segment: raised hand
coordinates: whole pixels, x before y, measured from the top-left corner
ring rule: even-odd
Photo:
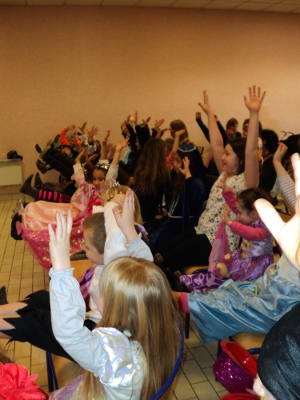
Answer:
[[[98,154],[93,154],[89,156],[87,160],[87,163],[92,163],[90,162],[98,157]]]
[[[225,224],[229,226],[230,225],[232,221],[229,216],[230,210],[230,208],[228,204],[226,204],[223,208],[223,212],[224,213],[220,214],[221,219]]]
[[[121,215],[119,212],[118,207],[115,207],[113,210],[116,221],[119,227],[122,231],[128,243],[129,242],[138,236],[134,226],[134,215],[135,207],[134,198],[134,194],[132,190],[128,189],[126,193],[123,207]]]
[[[123,148],[127,146],[129,141],[129,137],[127,137],[122,141],[117,143],[116,147],[115,148],[116,153],[117,151],[121,151]]]
[[[136,110],[135,114],[129,116],[129,121],[133,126],[134,124],[134,126],[138,124],[138,113]]]
[[[107,145],[107,140],[110,135],[111,132],[112,131],[108,130],[103,140],[102,141],[102,146],[106,147]]]
[[[161,125],[165,122],[165,119],[163,118],[159,120],[157,120],[155,121],[154,126],[156,130],[159,130]]]
[[[85,149],[81,150],[81,151],[75,159],[75,163],[77,164],[81,164],[81,157],[85,155],[86,155],[86,149]]]
[[[227,171],[224,171],[223,176],[222,174],[222,178],[219,184],[215,186],[220,188],[225,192],[226,192],[228,188],[226,184],[227,176],[228,178]]]
[[[98,130],[98,127],[92,126],[91,130],[89,131],[88,129],[87,132],[89,139],[93,139],[93,137],[97,134]]]
[[[116,149],[116,148],[113,144],[109,143],[107,146],[107,154],[106,158],[109,159],[111,159],[115,153]]]
[[[196,119],[201,119],[201,112],[196,112]],[[199,103],[198,102],[198,104],[199,104]]]
[[[82,126],[77,128],[81,131],[81,132],[83,135],[87,124],[87,122],[84,122]]]
[[[296,205],[295,209],[296,209],[295,215],[285,224],[273,206],[267,201],[263,199],[260,199],[255,202],[255,206],[262,220],[280,245],[284,253],[295,267],[296,266],[300,271],[300,161],[299,154],[295,153],[292,157],[292,163],[294,171],[295,181]]]
[[[129,135],[129,131],[127,127],[126,128],[126,123],[128,122],[124,121],[121,125],[121,131],[127,136]]]
[[[244,96],[244,99],[246,107],[251,111],[249,112],[259,112],[260,109],[264,98],[266,93],[265,91],[264,91],[261,96],[261,89],[259,86],[256,91],[256,87],[254,84],[253,87],[249,87],[249,98],[248,100],[246,96]]]
[[[180,130],[175,132],[175,138],[176,136],[179,137],[187,131],[184,129]]]
[[[180,172],[184,175],[186,179],[190,178],[192,176],[189,168],[190,164],[190,161],[188,157],[184,157],[183,162],[183,168],[179,168]]]
[[[55,270],[63,270],[71,268],[70,257],[70,235],[72,228],[72,220],[71,211],[68,210],[67,221],[60,211],[56,213],[56,231],[54,232],[53,228],[50,223],[48,226],[49,238],[50,236],[49,244],[50,256],[52,264],[52,268]]]
[[[208,95],[205,89],[203,92],[203,103],[199,102],[198,104],[207,115],[211,114],[212,112],[212,110],[210,106],[209,101]]]
[[[273,163],[280,162],[280,164],[284,156],[285,155],[288,148],[284,143],[280,142],[279,141],[278,147],[275,153],[274,154],[273,159]]]
[[[144,120],[143,118],[141,126],[142,125],[144,126],[148,124],[151,118],[152,117],[148,117],[148,118]]]

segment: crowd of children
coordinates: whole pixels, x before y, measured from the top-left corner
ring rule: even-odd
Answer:
[[[96,140],[97,128],[86,129],[86,122],[79,128],[81,136],[74,125],[66,128],[43,148],[36,144],[39,157],[37,164],[42,173],[54,167],[63,175],[61,187],[43,186],[38,175],[32,188],[32,174],[20,189],[37,200],[24,206],[21,202],[16,221],[16,230],[39,263],[51,273],[50,292],[39,291],[18,302],[0,305],[0,337],[29,342],[38,347],[74,361],[84,368],[85,373],[51,396],[52,400],[85,399],[150,399],[166,381],[177,361],[180,341],[180,326],[177,302],[180,310],[192,314],[203,343],[220,340],[239,332],[268,333],[258,365],[259,376],[254,385],[257,394],[278,400],[283,398],[300,399],[296,384],[291,380],[295,357],[288,357],[279,381],[274,378],[282,366],[272,362],[272,347],[287,331],[292,332],[300,301],[299,265],[300,193],[300,159],[297,154],[292,157],[296,189],[282,162],[286,149],[285,144],[271,143],[272,131],[262,131],[264,168],[260,167],[258,151],[259,113],[266,93],[253,86],[244,98],[250,117],[244,122],[247,138],[237,134],[238,122],[232,117],[224,129],[215,116],[205,90],[200,106],[208,118],[208,129],[204,124],[198,112],[195,119],[211,144],[213,163],[206,169],[197,147],[190,142],[186,125],[180,120],[171,121],[169,129],[160,129],[165,120],[156,121],[151,132],[148,126],[149,118],[138,125],[137,114],[127,117],[121,127],[124,139],[114,147],[107,143],[109,131],[101,144]],[[268,182],[268,192],[275,173],[287,206],[294,217],[285,226],[268,201],[268,194],[258,188],[272,169],[272,176]],[[82,249],[95,265],[88,279],[88,296],[84,296],[79,283],[73,276],[69,255]],[[180,277],[191,293],[172,292],[166,277],[170,272],[194,265],[209,265],[208,273]],[[285,252],[277,263],[273,264],[272,233]],[[54,193],[63,193],[71,181],[75,181],[77,188],[69,200]],[[288,341],[286,350],[293,354],[292,345],[300,351],[297,343]],[[171,138],[163,140],[161,135],[170,130]],[[215,179],[211,189],[207,182],[213,174]],[[128,150],[120,161],[121,150],[128,146]],[[285,356],[281,348],[279,363]]]

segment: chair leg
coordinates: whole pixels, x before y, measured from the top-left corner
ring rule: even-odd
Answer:
[[[46,352],[46,364],[47,368],[48,384],[49,392],[53,392],[53,391],[58,389],[58,383],[56,375],[52,358],[50,352]]]
[[[187,339],[189,338],[190,322],[190,313],[186,313],[185,320],[185,338]]]

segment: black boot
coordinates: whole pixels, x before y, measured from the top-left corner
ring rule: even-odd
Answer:
[[[40,154],[39,158],[43,159],[43,158],[48,151],[52,149],[53,149],[54,145],[53,144],[53,140],[49,140],[47,143],[46,147],[43,150]]]
[[[36,172],[34,182],[34,187],[37,189],[41,189],[43,184],[43,183],[38,172],[37,174]]]
[[[0,289],[0,305],[8,304],[6,293],[6,287],[4,286],[3,285]]]
[[[41,153],[42,151],[42,149],[38,143],[37,145],[36,143],[35,148],[38,153]]]
[[[47,164],[41,160],[39,158],[36,162],[36,165],[39,170],[44,174],[48,171],[47,166]]]
[[[33,174],[31,174],[25,181],[22,186],[20,190],[20,192],[28,195],[34,198],[35,199],[37,199],[38,194],[38,190],[31,187],[31,183],[33,176]]]

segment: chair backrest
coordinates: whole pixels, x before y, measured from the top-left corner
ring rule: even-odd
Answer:
[[[166,400],[169,398],[172,388],[172,384],[176,376],[182,362],[184,346],[184,335],[182,326],[181,321],[179,322],[180,328],[180,349],[178,357],[175,365],[168,379],[162,387],[151,399],[152,400]]]

